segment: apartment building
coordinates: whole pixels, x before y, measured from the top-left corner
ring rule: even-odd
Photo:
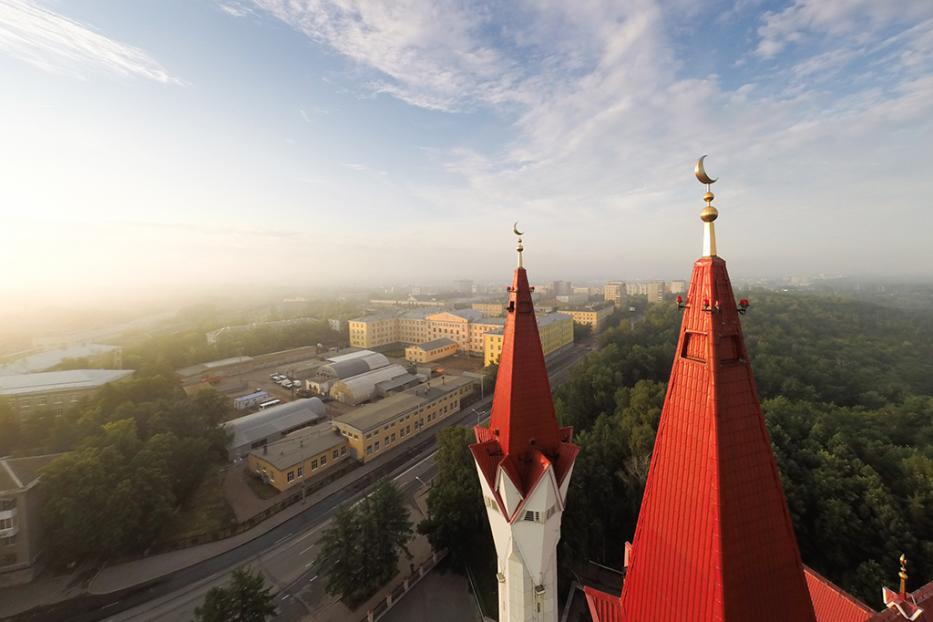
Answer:
[[[604,285],[603,292],[604,301],[611,302],[617,306],[621,306],[626,293],[625,287],[625,283],[620,281],[609,281]]]
[[[571,316],[574,322],[581,325],[590,326],[594,333],[600,331],[605,325],[614,308],[611,303],[602,303],[583,307],[576,307],[564,309],[558,309],[558,313],[565,314]]]

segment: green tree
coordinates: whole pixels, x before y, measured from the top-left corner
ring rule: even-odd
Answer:
[[[328,593],[340,597],[352,608],[365,601],[396,574],[400,551],[410,558],[407,544],[412,534],[412,527],[401,491],[391,482],[383,481],[375,491],[354,506],[342,508],[336,513],[331,526],[322,535],[321,569],[328,577],[326,587]]]
[[[449,559],[455,568],[461,568],[469,563],[478,552],[477,547],[492,547],[491,535],[487,525],[481,489],[473,459],[468,447],[473,440],[471,430],[463,427],[451,427],[437,433],[438,449],[435,457],[438,473],[429,493],[427,501],[429,517],[418,525],[418,531],[426,535],[435,550],[447,550]]]
[[[260,574],[243,567],[234,570],[227,586],[215,587],[208,591],[203,604],[195,610],[194,622],[264,622],[277,614],[277,610],[271,588],[266,586],[264,580]]]

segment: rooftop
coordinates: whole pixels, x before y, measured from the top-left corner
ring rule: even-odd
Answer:
[[[374,403],[364,405],[344,415],[336,417],[335,421],[357,428],[365,433],[382,425],[407,411],[415,409],[422,404],[431,402],[472,382],[470,379],[458,376],[442,376],[438,378],[434,378],[430,382],[387,397]]]
[[[96,388],[124,378],[134,373],[134,370],[104,370],[90,369],[47,372],[6,376],[0,376],[0,395],[11,396],[43,392],[67,391]]]
[[[0,491],[11,491],[26,488],[39,478],[41,469],[63,454],[57,453],[39,456],[16,458],[0,458]]]
[[[448,338],[441,338],[409,347],[417,347],[424,351],[433,350],[458,344],[454,341]]]
[[[268,444],[265,451],[261,449],[250,452],[280,470],[290,467],[329,449],[335,445],[343,441],[343,437],[335,430],[330,422],[325,422],[295,431],[281,439]]]
[[[76,359],[94,356],[119,350],[118,346],[98,344],[84,344],[33,354],[19,359],[0,367],[0,376],[9,375],[26,374],[45,371],[54,367],[68,359]]]
[[[226,431],[234,433],[228,447],[241,447],[293,428],[315,422],[326,413],[326,408],[320,398],[312,397],[270,407],[255,413],[226,422],[223,426]]]

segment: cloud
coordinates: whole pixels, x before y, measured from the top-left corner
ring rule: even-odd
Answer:
[[[217,5],[223,12],[233,17],[238,18],[246,17],[255,13],[251,8],[238,3],[225,3],[221,2]]]
[[[88,27],[43,7],[33,0],[0,0],[0,51],[46,71],[68,75],[84,79],[89,69],[104,70],[127,76],[136,76],[167,84],[182,84],[179,80],[172,76],[143,50],[111,39],[95,32]]]
[[[815,37],[824,36],[838,37],[844,35],[853,37],[858,42],[869,42],[883,28],[896,24],[910,24],[933,16],[933,3],[908,0],[890,0],[883,2],[872,0],[796,0],[783,11],[764,13],[758,32],[760,39],[755,53],[764,58],[772,58],[789,46],[802,44]]]

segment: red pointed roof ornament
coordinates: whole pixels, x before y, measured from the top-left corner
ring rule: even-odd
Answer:
[[[478,443],[471,448],[492,489],[496,490],[495,480],[497,467],[501,466],[523,495],[532,489],[549,464],[553,465],[559,486],[569,471],[578,450],[577,446],[571,445],[572,429],[558,427],[532,299],[532,292],[523,263],[523,242],[516,222],[512,230],[518,237],[517,247],[518,259],[509,293],[501,354],[488,429],[478,425],[475,430]]]
[[[614,614],[598,616],[604,622],[615,619],[630,622],[740,622],[813,622],[815,617],[789,512],[772,451],[743,337],[738,310],[724,260],[717,256],[714,223],[718,215],[709,186],[715,181],[706,174],[701,157],[694,174],[708,187],[701,218],[704,223],[704,256],[696,261],[684,308],[684,315],[632,548],[630,564]],[[591,611],[607,608],[606,596],[587,588]]]

